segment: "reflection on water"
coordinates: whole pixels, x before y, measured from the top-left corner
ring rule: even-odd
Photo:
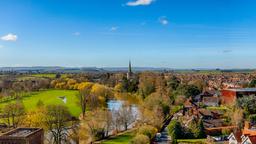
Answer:
[[[108,109],[112,112],[116,112],[116,111],[120,110],[125,103],[124,101],[118,100],[109,100],[107,104],[108,105]],[[133,114],[138,116],[139,112],[138,111],[138,107],[135,105],[129,105],[131,109]]]

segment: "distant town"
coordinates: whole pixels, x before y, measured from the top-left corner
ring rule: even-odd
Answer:
[[[155,70],[149,69],[140,69],[135,72],[130,61],[128,68],[115,70],[105,70],[95,71],[87,68],[85,71],[69,72],[70,69],[52,67],[50,68],[41,67],[31,68],[2,68],[0,78],[0,92],[1,122],[0,129],[2,133],[0,137],[0,143],[26,143],[30,144],[55,143],[101,143],[106,144],[121,141],[125,143],[162,143],[207,143],[252,144],[256,142],[255,114],[256,114],[256,71],[252,70],[231,70],[227,71],[215,70],[189,70],[177,71],[162,69]]]

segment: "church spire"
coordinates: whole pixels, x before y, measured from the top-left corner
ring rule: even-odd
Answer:
[[[132,75],[132,70],[131,61],[129,59],[129,65],[127,75],[127,79],[131,79]]]
[[[132,73],[131,62],[129,59],[129,68],[128,72],[131,73]]]

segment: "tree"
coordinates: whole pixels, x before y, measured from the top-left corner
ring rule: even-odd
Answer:
[[[256,112],[256,96],[250,95],[252,96],[246,96],[239,98],[236,102],[238,103],[236,103],[238,107],[244,109],[245,111],[248,115],[251,114],[255,114]]]
[[[193,98],[197,95],[201,93],[200,89],[196,86],[194,85],[180,85],[177,90],[178,92],[178,94],[183,95],[184,95],[188,98],[191,97]]]
[[[62,105],[48,105],[46,108],[46,116],[45,120],[47,129],[51,132],[53,139],[53,143],[56,144],[60,144],[66,141],[67,137],[67,129],[68,123],[67,123],[70,119],[71,117],[70,112],[69,112],[67,107]]]
[[[205,133],[204,129],[205,131],[202,119],[198,120],[200,121],[193,120],[191,121],[189,126],[191,134],[191,136],[190,134],[191,138],[204,138],[206,137]]]
[[[202,118],[201,120],[200,118],[198,126],[199,132],[197,136],[197,138],[205,138],[206,137],[205,130],[203,122]]]
[[[156,87],[155,85],[156,81],[156,77],[157,77],[155,73],[145,72],[140,74],[139,85],[139,90],[143,97],[144,98],[145,98],[152,93],[156,91]]]
[[[47,129],[45,122],[46,115],[46,111],[45,107],[41,106],[42,107],[38,107],[37,109],[27,112],[26,116],[25,116],[22,124],[24,125],[22,126],[29,127],[38,127],[42,128]]]
[[[249,87],[254,88],[252,87],[256,87],[256,79],[254,79],[249,83]]]
[[[84,83],[80,85],[79,88],[79,94],[77,95],[79,100],[79,105],[82,111],[82,116],[84,119],[85,115],[87,106],[89,97],[91,96],[91,87],[94,86],[90,83]]]
[[[244,111],[241,109],[238,108],[231,112],[232,116],[231,114],[231,120],[234,125],[239,127],[240,128],[244,127],[243,126],[244,115]]]
[[[183,131],[182,125],[181,127],[181,123],[176,120],[172,120],[174,121],[171,121],[169,125],[167,126],[168,130],[168,134],[172,137],[172,141],[175,142],[176,138],[177,139],[183,138],[183,134],[184,136],[182,129]]]
[[[88,116],[82,121],[82,123],[79,134],[82,141],[87,141],[87,143],[102,139],[108,136],[110,131],[112,130],[112,114],[107,110],[98,109],[87,113]]]
[[[10,128],[12,126],[14,128],[15,128],[21,123],[23,118],[22,117],[25,113],[25,109],[23,104],[19,102],[18,102],[14,104],[8,104],[4,107],[3,112],[4,117],[5,117],[4,119],[7,123]]]
[[[167,80],[167,84],[168,88],[172,89],[170,90],[175,90],[179,87],[180,83],[180,81],[177,77],[173,76],[171,78]]]
[[[131,124],[135,122],[137,117],[135,114],[135,112],[134,114],[131,106],[129,106],[123,105],[118,111],[116,114],[117,114],[117,118],[120,123],[124,128],[126,130],[128,130],[128,128]]]

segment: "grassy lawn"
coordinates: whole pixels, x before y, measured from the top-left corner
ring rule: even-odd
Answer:
[[[111,138],[100,143],[103,144],[129,144],[131,140],[134,136],[135,135],[135,131],[129,131],[131,132],[127,132],[118,136]]]
[[[33,109],[36,108],[37,103],[39,100],[43,101],[44,105],[55,104],[61,104],[66,105],[69,109],[72,115],[78,117],[81,111],[78,105],[77,104],[78,100],[76,96],[76,95],[78,92],[77,91],[69,90],[46,90],[48,91],[35,92],[27,96],[22,99],[26,109],[28,111]],[[67,98],[67,102],[66,104],[58,97],[63,96],[64,96]],[[0,103],[0,107],[2,107],[7,104],[6,102],[4,103]],[[13,103],[16,101],[14,100],[11,101],[7,103]]]
[[[177,142],[180,143],[189,143],[202,144],[206,144],[206,139],[178,139]]]

